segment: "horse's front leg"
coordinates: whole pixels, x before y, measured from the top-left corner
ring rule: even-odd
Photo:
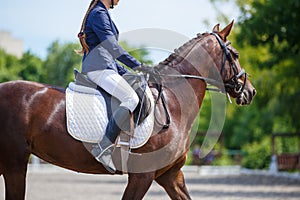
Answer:
[[[123,195],[122,199],[125,200],[142,200],[146,193],[149,189],[152,183],[155,178],[155,173],[141,173],[139,174],[129,174],[128,177],[128,183]]]
[[[182,200],[187,200],[191,199],[191,198],[185,184],[184,176],[181,170],[180,170],[176,172],[174,171],[169,171],[162,175],[158,178],[156,180],[157,183],[163,187],[170,197],[171,199]]]
[[[176,163],[163,174],[156,178],[155,181],[164,188],[166,192],[167,192],[171,199],[182,200],[187,200],[191,199],[185,183],[185,181],[183,173],[181,169],[184,164],[186,160],[186,154],[179,158]]]

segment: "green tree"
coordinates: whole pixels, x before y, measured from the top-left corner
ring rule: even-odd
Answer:
[[[43,61],[39,58],[30,53],[30,51],[27,52],[23,54],[22,58],[18,59],[16,56],[5,53],[3,50],[0,50],[0,82],[3,82],[13,80],[21,80],[19,79],[41,82],[44,80],[42,79],[43,73],[43,69],[42,67]]]
[[[238,37],[242,41],[252,45],[253,46],[267,45],[271,53],[278,56],[273,57],[266,63],[265,67],[273,67],[273,65],[283,61],[281,59],[294,58],[294,55],[299,54],[300,42],[299,33],[300,35],[300,30],[297,25],[300,19],[299,11],[300,9],[300,0],[289,0],[285,1],[279,0],[271,0],[247,1],[237,0],[238,4],[240,7],[242,14],[240,26],[242,30]]]
[[[244,145],[242,149],[244,153],[246,156],[243,160],[243,166],[244,166],[251,169],[265,169],[269,167],[269,164],[271,160],[271,142],[270,137],[264,137],[266,138],[262,138],[261,141],[251,143],[251,144]]]
[[[235,25],[234,31],[230,38],[240,53],[240,62],[245,69],[251,74],[250,78],[259,93],[255,98],[253,103],[249,108],[244,107],[240,108],[231,106],[228,107],[228,116],[224,129],[227,134],[235,137],[228,137],[227,144],[233,147],[239,148],[245,143],[258,140],[265,135],[274,132],[290,132],[299,131],[300,127],[299,118],[299,106],[300,90],[298,89],[300,68],[297,66],[300,60],[299,49],[300,41],[298,36],[300,32],[300,28],[296,25],[299,20],[299,12],[300,0],[294,0],[283,1],[277,0],[260,0],[256,1],[250,0],[235,0],[236,5],[240,8],[241,14],[238,24]],[[228,0],[212,0],[216,5],[216,2],[221,3],[228,2]]]
[[[78,44],[70,43],[61,44],[59,41],[54,41],[50,46],[48,49],[48,55],[43,65],[43,67],[45,70],[44,79],[46,83],[64,87],[68,84],[67,83],[73,80],[73,69],[76,68],[80,68],[81,64],[81,57],[76,54],[74,50],[80,48]]]
[[[19,61],[18,58],[12,55],[6,53],[4,50],[0,49],[0,82],[4,82],[7,81],[20,79],[19,73],[21,69],[21,66]]]
[[[258,60],[258,68],[263,69],[265,79],[259,79],[263,98],[258,98],[259,108],[267,108],[273,118],[278,120],[273,120],[272,127],[272,131],[300,131],[300,124],[298,120],[300,116],[299,110],[300,90],[298,87],[300,84],[299,76],[300,72],[299,64],[300,58],[300,37],[299,39],[300,29],[297,25],[300,19],[300,0],[289,0],[285,1],[277,0],[262,0],[258,1],[238,1],[242,12],[240,27],[241,31],[236,38],[242,46],[250,45],[255,48],[265,48],[269,55],[265,60]],[[283,121],[280,127],[276,124],[280,121]],[[256,60],[254,56],[252,59]]]
[[[299,14],[300,0],[289,0],[285,1],[277,0],[210,0],[216,6],[221,6],[229,2],[234,2],[240,11],[240,18],[236,22],[232,33],[229,38],[240,53],[240,63],[250,75],[251,81],[256,88],[258,92],[251,106],[245,107],[239,107],[232,105],[227,106],[227,116],[225,126],[223,131],[225,146],[231,149],[243,149],[249,155],[257,154],[250,150],[254,148],[261,152],[267,152],[269,157],[270,152],[264,150],[270,143],[268,141],[272,132],[300,132],[300,124],[298,120],[300,117],[300,104],[298,103],[300,99],[299,79],[300,69],[299,67],[300,55],[299,47],[300,43],[299,39],[300,29],[298,25],[300,19]],[[270,159],[263,159],[259,160],[259,156],[251,156],[243,163],[249,167],[256,158],[257,166],[266,167]],[[290,140],[286,140],[280,145],[276,145],[281,147],[280,152],[290,152],[295,151],[297,145]],[[222,13],[220,13],[221,18],[228,23],[228,18]]]
[[[22,57],[19,61],[21,66],[20,70],[18,74],[21,79],[33,81],[38,82],[44,82],[43,78],[44,70],[43,66],[43,62],[41,59],[30,53],[30,51],[25,52]]]

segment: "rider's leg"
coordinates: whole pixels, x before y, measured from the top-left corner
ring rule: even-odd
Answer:
[[[105,135],[99,143],[96,148],[92,149],[92,153],[98,161],[102,163],[110,172],[115,172],[115,167],[112,162],[111,158],[111,154],[113,150],[114,145],[113,145],[121,130],[126,131],[130,131],[130,117],[132,113],[138,104],[139,103],[139,99],[137,95],[130,85],[123,79],[123,77],[113,70],[109,69],[105,70],[90,72],[87,75],[90,79],[110,94],[120,100],[121,103],[119,108],[115,111],[110,119]]]

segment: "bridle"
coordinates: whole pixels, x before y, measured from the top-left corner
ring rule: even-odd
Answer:
[[[234,92],[237,96],[238,98],[243,92],[246,84],[247,78],[247,74],[245,70],[243,68],[238,74],[237,68],[234,62],[233,61],[230,51],[227,46],[231,44],[228,40],[225,44],[218,34],[213,32],[211,35],[214,35],[218,41],[220,45],[223,50],[223,62],[221,70],[221,76],[222,76],[225,69],[226,61],[228,61],[230,66],[234,73],[234,76],[230,79],[224,82],[225,91],[228,93],[233,90]],[[244,82],[242,83],[237,80],[242,77],[243,75],[244,77]]]
[[[161,76],[167,77],[180,78],[187,78],[198,79],[204,81],[208,84],[213,85],[219,89],[211,88],[207,88],[207,90],[220,91],[218,92],[226,93],[231,104],[229,93],[233,90],[238,99],[242,95],[245,88],[246,83],[247,79],[247,73],[243,68],[238,74],[238,69],[234,62],[229,49],[227,48],[230,43],[228,40],[225,44],[217,33],[211,33],[211,35],[214,35],[218,41],[223,51],[223,58],[222,65],[220,73],[222,77],[225,70],[226,62],[227,60],[231,68],[234,73],[233,77],[231,79],[221,82],[217,80],[211,78],[207,78],[202,76],[191,75],[181,74],[177,75],[167,74],[163,74],[156,70],[154,70],[150,73],[148,75],[154,75],[154,79],[159,83],[161,79]],[[170,116],[166,104],[167,104],[163,93],[163,87],[161,83],[157,85],[158,91],[159,92],[157,100],[155,106],[160,99],[161,99],[165,113],[166,118],[166,122],[161,124],[163,128],[168,128],[170,123]],[[245,75],[243,84],[237,80]],[[149,76],[148,76],[147,80],[149,80]],[[156,117],[155,118],[157,121]]]
[[[221,69],[220,73],[222,77],[225,70],[226,62],[227,61],[228,61],[231,68],[234,73],[233,77],[228,80],[221,82],[217,80],[200,76],[192,75],[186,75],[182,74],[178,75],[162,74],[158,72],[155,73],[156,75],[161,76],[179,78],[190,78],[202,80],[209,84],[218,88],[220,89],[213,89],[208,88],[208,90],[219,91],[223,93],[226,93],[227,95],[232,91],[234,92],[236,97],[239,97],[243,92],[244,91],[247,79],[247,74],[245,70],[243,68],[238,74],[238,69],[234,62],[233,61],[230,50],[228,49],[228,45],[232,44],[228,41],[224,43],[220,36],[216,33],[212,32],[214,33],[210,33],[210,34],[215,36],[219,43],[223,51],[223,60]],[[237,80],[243,76],[245,76],[244,79],[243,83],[242,83]]]

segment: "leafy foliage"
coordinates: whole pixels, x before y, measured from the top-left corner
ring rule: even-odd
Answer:
[[[20,65],[20,70],[19,75],[21,78],[21,79],[34,81],[37,82],[44,82],[43,77],[44,70],[43,65],[43,61],[39,58],[30,53],[30,51],[24,53],[22,57],[19,61],[21,66]]]
[[[242,41],[248,43],[253,46],[267,45],[271,53],[279,56],[276,56],[269,60],[269,67],[273,67],[272,63],[277,63],[286,58],[293,58],[293,54],[298,54],[300,49],[300,37],[299,39],[300,30],[296,24],[299,22],[300,18],[299,12],[300,8],[300,4],[299,0],[289,0],[285,1],[277,0],[244,1],[238,0],[242,13],[241,22],[240,26],[242,31],[238,38]]]
[[[243,149],[246,155],[244,159],[243,160],[243,166],[252,169],[264,169],[268,168],[271,160],[271,145],[270,138],[268,137],[266,138],[265,138],[260,142],[255,142],[244,146]]]
[[[20,59],[19,59],[12,55],[6,53],[2,50],[0,50],[0,82],[3,82],[13,80],[21,79],[35,81],[42,81],[43,70],[42,65],[43,61],[39,58],[30,53],[30,51],[24,53],[22,58]]]
[[[4,51],[0,49],[0,81],[2,82],[12,80],[20,79],[21,77],[19,76],[20,68],[21,68],[20,63],[16,57],[8,54],[4,52]]]
[[[61,44],[57,41],[56,41],[52,43],[52,44],[48,49],[48,55],[43,65],[44,70],[45,68],[45,73],[44,77],[46,83],[55,85],[60,86],[66,86],[69,82],[73,80],[73,69],[75,68],[79,68],[81,64],[81,57],[76,54],[74,50],[80,48],[78,44],[69,43],[63,44]]]
[[[252,168],[266,168],[269,162],[270,150],[271,145],[270,141],[271,133],[278,132],[300,132],[300,126],[299,120],[300,116],[299,109],[300,111],[300,91],[299,87],[300,83],[299,76],[300,72],[299,61],[300,61],[299,40],[300,29],[297,25],[300,19],[299,14],[300,0],[289,0],[285,1],[277,0],[233,0],[230,2],[235,2],[241,13],[239,23],[236,23],[232,33],[229,38],[240,53],[240,62],[250,75],[251,81],[256,88],[258,93],[251,106],[245,107],[237,107],[233,105],[229,105],[227,109],[227,116],[225,126],[223,130],[225,147],[231,149],[242,149],[246,155],[243,162],[244,166]],[[277,140],[278,153],[283,152],[292,152],[299,151],[297,142],[292,139]],[[227,0],[211,0],[214,4],[219,3],[219,6],[229,1]]]

